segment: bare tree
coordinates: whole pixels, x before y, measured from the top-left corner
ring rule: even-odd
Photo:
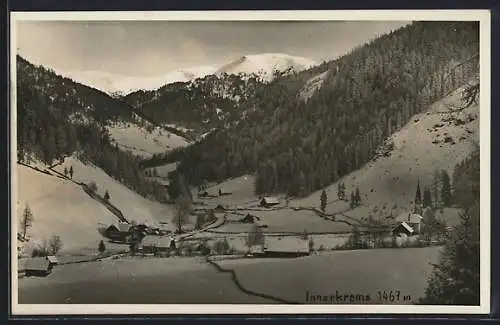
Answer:
[[[177,211],[173,221],[177,226],[177,232],[181,234],[183,225],[187,222],[187,218],[189,215],[191,211],[191,201],[190,197],[184,194],[181,194],[176,200],[176,205]]]
[[[21,222],[21,225],[22,237],[25,241],[28,228],[30,228],[34,219],[34,217],[30,208],[29,207],[27,203],[21,217],[20,224]]]
[[[248,232],[247,242],[247,244],[249,251],[251,247],[255,245],[264,245],[265,241],[265,238],[261,228],[254,224],[251,229],[249,233]]]
[[[49,252],[53,255],[57,254],[61,249],[63,246],[62,240],[61,240],[60,236],[56,235],[49,240],[48,244],[49,248]]]

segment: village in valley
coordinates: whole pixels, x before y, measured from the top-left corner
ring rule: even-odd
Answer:
[[[14,175],[17,179],[17,260],[19,303],[147,304],[209,303],[258,304],[288,303],[387,304],[450,304],[447,298],[433,296],[442,269],[436,267],[459,242],[457,231],[471,231],[468,259],[461,267],[474,264],[478,257],[478,215],[475,209],[479,193],[479,129],[477,27],[474,23],[413,22],[382,34],[325,63],[275,54],[249,55],[190,80],[164,84],[119,95],[85,79],[27,61],[20,52],[17,58],[18,157]],[[477,273],[461,282],[476,288]],[[476,302],[476,293],[460,298],[464,304]],[[259,78],[263,63],[273,77]],[[443,46],[441,62],[431,56]],[[219,94],[224,91],[236,84],[233,94]],[[419,38],[419,45],[412,46],[411,37]],[[334,300],[335,294],[352,299]],[[430,50],[420,50],[425,42]]]

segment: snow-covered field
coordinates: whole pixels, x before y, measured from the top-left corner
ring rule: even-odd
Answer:
[[[222,303],[226,304],[235,303],[274,303],[270,300],[248,295],[239,290],[232,281],[230,274],[219,272],[201,258],[190,258],[178,257],[161,259],[155,258],[127,258],[88,263],[57,266],[47,278],[24,278],[19,280],[19,304],[35,303],[56,304],[70,303],[79,304],[173,304]]]
[[[280,259],[268,259],[222,260],[217,263],[223,267],[234,270],[238,278],[244,287],[250,290],[301,303],[322,303],[308,300],[312,295],[323,295],[336,297],[336,290],[342,294],[351,294],[370,295],[370,301],[338,301],[322,302],[326,304],[344,304],[348,303],[369,304],[414,304],[422,296],[427,285],[427,280],[432,270],[430,263],[437,263],[440,247],[430,247],[428,248],[389,249],[327,252],[302,258]],[[385,290],[389,296],[391,290],[395,296],[399,290],[399,301],[379,301],[377,292]],[[405,296],[410,299],[404,300]]]
[[[123,150],[128,150],[139,156],[149,157],[156,153],[162,153],[176,148],[188,146],[189,142],[184,138],[157,127],[152,128],[152,131],[150,132],[144,128],[132,123],[123,123],[107,127],[111,137]]]
[[[117,221],[116,217],[103,206],[86,194],[81,187],[67,180],[41,173],[28,167],[17,164],[17,205],[16,210],[18,224],[26,204],[28,204],[34,216],[34,220],[27,233],[31,240],[26,246],[27,251],[44,240],[56,235],[61,237],[63,244],[63,251],[70,252],[84,250],[96,251],[99,241],[104,238],[97,231],[99,223],[109,224]],[[18,232],[21,230],[18,225]]]
[[[134,192],[108,175],[103,171],[90,163],[85,164],[74,157],[68,157],[63,163],[54,169],[62,173],[65,167],[68,169],[72,166],[74,171],[73,180],[88,184],[92,181],[96,183],[97,187],[97,193],[104,197],[106,189],[109,193],[110,197],[110,202],[122,211],[123,215],[130,221],[134,220],[138,222],[145,221],[152,221],[171,222],[174,213],[172,207],[147,199]]]
[[[242,259],[217,261],[223,268],[234,270],[240,283],[248,290],[300,303],[319,303],[307,299],[313,295],[333,296],[334,300],[325,303],[392,304],[413,304],[423,295],[432,266],[428,262],[437,262],[439,247],[430,248],[391,249],[327,252],[302,258],[280,259]],[[134,303],[139,304],[156,303],[275,303],[275,302],[241,292],[231,279],[230,274],[219,272],[201,258],[142,258],[138,257],[79,264],[57,266],[51,275],[45,278],[27,278],[19,279],[19,300],[20,304],[31,303]],[[369,294],[371,299],[362,301],[335,301],[337,290],[342,294],[362,295],[364,299]],[[378,301],[378,291],[386,291],[388,296],[392,289],[392,296],[400,295],[398,301]]]

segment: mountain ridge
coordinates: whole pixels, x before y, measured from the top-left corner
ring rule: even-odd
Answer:
[[[74,71],[64,71],[52,68],[57,74],[71,79],[82,84],[92,87],[115,97],[122,97],[141,90],[146,91],[156,90],[167,85],[180,82],[187,82],[210,75],[233,74],[240,74],[250,76],[257,76],[268,82],[271,81],[276,69],[280,72],[291,71],[300,71],[316,64],[314,61],[306,58],[279,53],[262,53],[258,54],[245,55],[235,60],[225,64],[219,65],[206,65],[182,68],[170,71],[156,76],[148,77],[143,77],[124,75],[96,70]]]

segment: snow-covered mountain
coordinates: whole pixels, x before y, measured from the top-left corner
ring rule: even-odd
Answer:
[[[257,75],[262,81],[267,82],[272,80],[276,71],[283,73],[294,71],[296,72],[304,70],[316,65],[314,61],[306,58],[277,53],[265,53],[261,54],[246,55],[234,61],[223,65],[207,66],[201,66],[189,68],[184,68],[161,75],[153,77],[137,77],[92,70],[88,71],[54,71],[58,74],[72,79],[75,81],[100,90],[112,95],[119,95],[123,96],[138,90],[155,90],[165,85],[177,82],[186,82],[210,75],[232,74],[239,75]]]
[[[60,75],[71,78],[75,81],[100,90],[112,95],[124,95],[139,90],[155,90],[167,84],[178,82],[185,82],[208,75],[212,74],[218,69],[208,66],[199,66],[201,67],[184,68],[161,75],[152,77],[138,77],[115,74],[99,71],[81,71],[71,72],[55,71]]]
[[[298,72],[315,66],[317,63],[307,58],[292,56],[287,54],[275,53],[264,53],[262,54],[246,55],[241,57],[237,60],[223,66],[217,70],[216,74],[240,74],[247,75],[256,74],[265,81],[269,81],[272,80],[276,71],[281,73],[286,72]]]

